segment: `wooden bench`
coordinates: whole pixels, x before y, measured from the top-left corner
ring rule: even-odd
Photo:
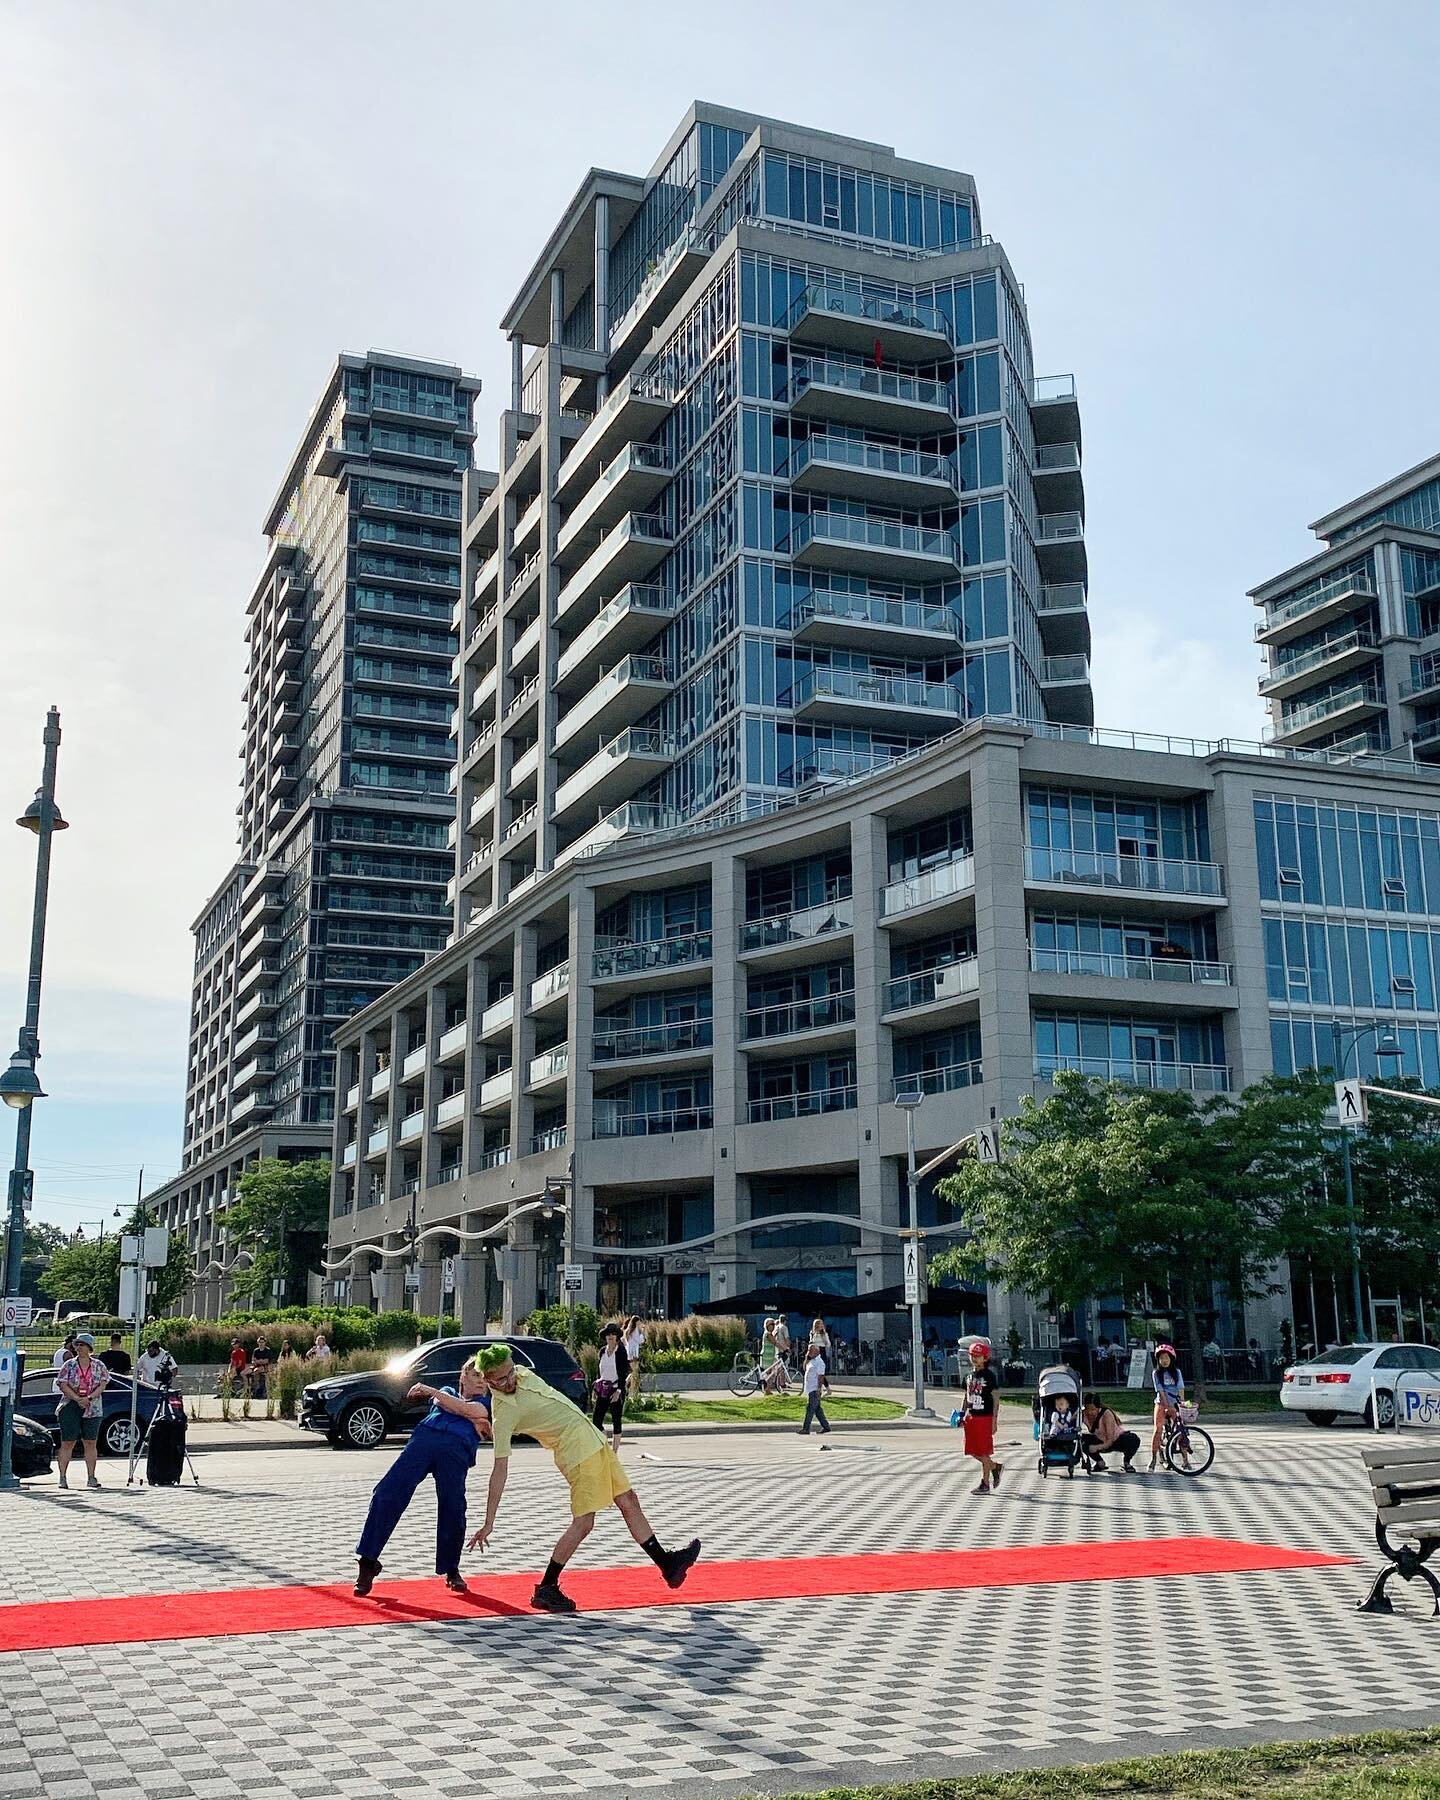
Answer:
[[[1387,1559],[1359,1610],[1390,1614],[1395,1609],[1385,1592],[1387,1582],[1397,1574],[1407,1583],[1419,1576],[1428,1586],[1435,1601],[1435,1614],[1440,1617],[1440,1579],[1425,1565],[1440,1546],[1440,1434],[1416,1443],[1393,1438],[1361,1452],[1370,1477],[1376,1509],[1375,1539]]]

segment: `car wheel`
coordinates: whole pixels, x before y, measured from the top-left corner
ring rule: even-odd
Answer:
[[[376,1447],[384,1441],[389,1428],[389,1421],[384,1408],[376,1402],[361,1401],[350,1406],[342,1415],[337,1428],[337,1442],[347,1448],[366,1449]]]
[[[127,1413],[112,1417],[103,1424],[100,1434],[100,1447],[104,1454],[118,1458],[129,1456],[133,1443],[130,1420]]]
[[[1394,1427],[1396,1417],[1396,1405],[1393,1393],[1378,1389],[1373,1403],[1367,1399],[1364,1410],[1364,1419],[1367,1426],[1373,1429],[1377,1426],[1382,1429]]]
[[[1319,1427],[1329,1427],[1335,1424],[1337,1416],[1334,1412],[1314,1411],[1306,1411],[1304,1416],[1313,1425]]]

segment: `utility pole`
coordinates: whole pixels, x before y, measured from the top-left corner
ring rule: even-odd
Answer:
[[[895,1105],[903,1110],[906,1119],[907,1141],[908,1235],[905,1247],[907,1260],[913,1250],[915,1261],[915,1276],[910,1303],[911,1345],[913,1384],[913,1403],[910,1416],[921,1418],[935,1417],[925,1400],[920,1288],[921,1272],[921,1245],[918,1224],[918,1178],[917,1174],[914,1115],[923,1100],[923,1090],[916,1089],[896,1095]]]
[[[25,1017],[8,1070],[0,1080],[0,1098],[17,1111],[15,1156],[9,1182],[8,1224],[3,1289],[5,1297],[19,1297],[25,1223],[34,1185],[29,1163],[33,1099],[45,1097],[34,1068],[40,1056],[39,1020],[52,838],[55,831],[68,828],[55,805],[56,772],[61,733],[58,709],[49,709],[43,736],[42,784],[31,804],[16,823],[37,835],[37,851]],[[12,1465],[13,1402],[9,1394],[0,1394],[0,1490],[17,1487]]]
[[[418,1192],[412,1191],[410,1198],[410,1207],[407,1233],[409,1244],[406,1285],[409,1310],[418,1315],[418,1286],[416,1277],[418,1224]]]

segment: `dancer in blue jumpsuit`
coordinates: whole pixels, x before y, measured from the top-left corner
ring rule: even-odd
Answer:
[[[436,1570],[453,1592],[469,1591],[458,1570],[466,1523],[466,1481],[482,1439],[490,1436],[489,1409],[482,1382],[468,1360],[459,1375],[459,1387],[434,1388],[422,1383],[411,1386],[407,1398],[431,1400],[431,1410],[412,1432],[409,1442],[375,1488],[357,1549],[359,1571],[353,1592],[358,1596],[367,1596],[381,1570],[380,1555],[423,1479],[433,1476],[437,1494]],[[436,1397],[442,1393],[463,1404],[464,1410],[444,1410]]]

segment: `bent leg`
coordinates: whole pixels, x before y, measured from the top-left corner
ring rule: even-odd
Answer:
[[[424,1440],[436,1434],[417,1430],[375,1489],[355,1554],[363,1561],[379,1561],[381,1553],[421,1482],[431,1471],[430,1449]]]

